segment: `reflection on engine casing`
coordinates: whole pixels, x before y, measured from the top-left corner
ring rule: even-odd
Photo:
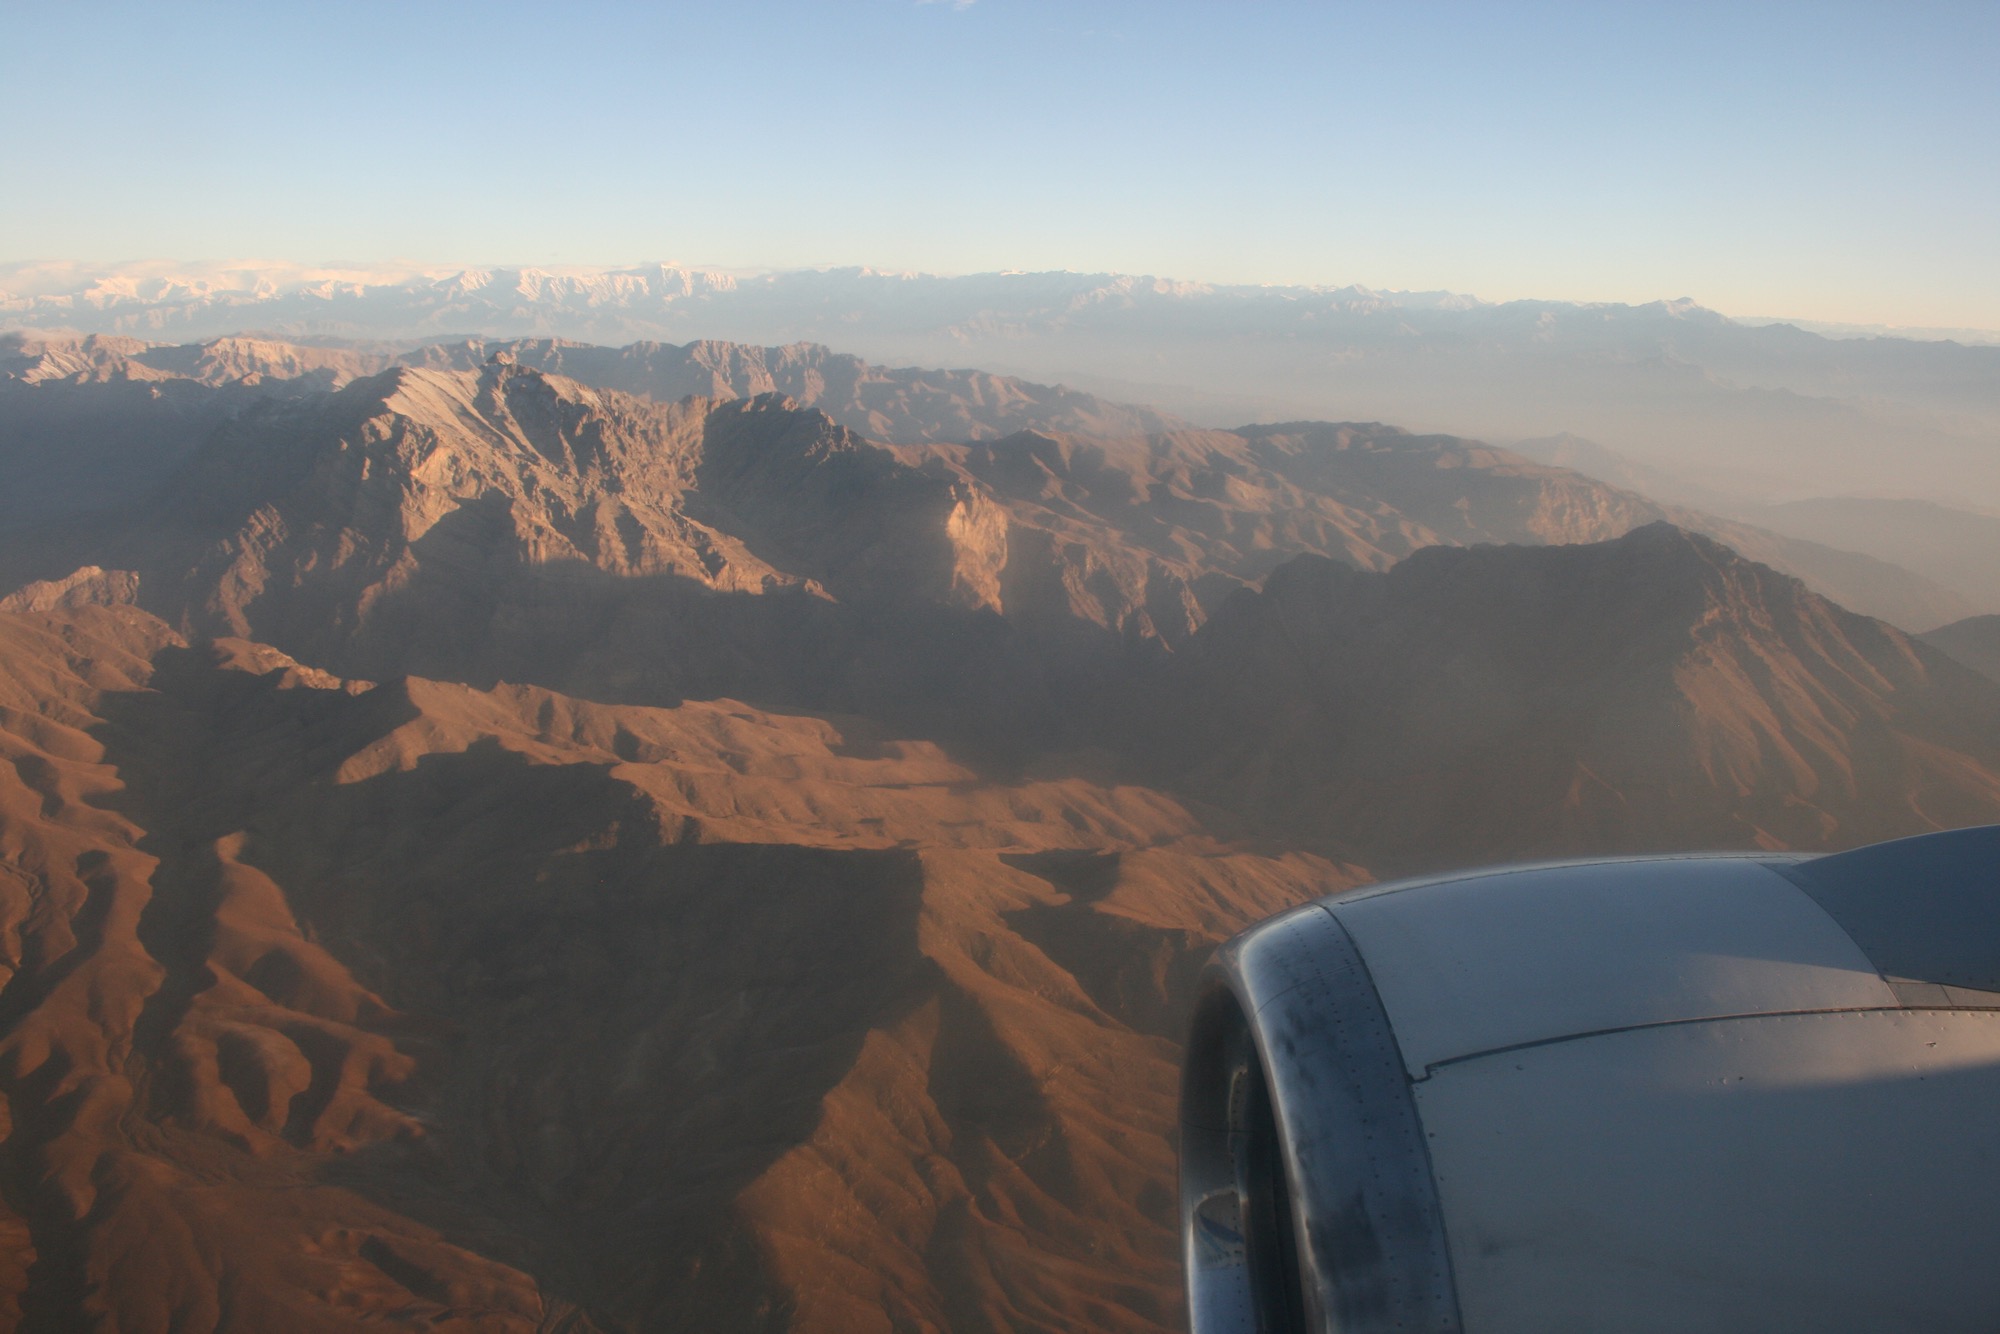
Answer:
[[[1501,869],[1359,890],[1285,913],[1236,937],[1210,965],[1192,1023],[1182,1096],[1182,1219],[1188,1295],[1194,1334],[1447,1334],[1818,1334],[2000,1330],[2000,826],[1931,835],[1825,857],[1672,857]]]

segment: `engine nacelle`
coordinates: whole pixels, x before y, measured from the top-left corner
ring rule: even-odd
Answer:
[[[1235,937],[1209,966],[1193,1017],[1182,1091],[1181,1203],[1187,1291],[1194,1334],[1818,1334],[2000,1330],[2000,826],[1930,835],[1814,859],[1779,855],[1647,858],[1497,869],[1361,889],[1284,913]]]

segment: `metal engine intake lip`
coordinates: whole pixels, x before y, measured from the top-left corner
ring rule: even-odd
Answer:
[[[1181,1189],[1186,1283],[1193,1334],[1297,1334],[1328,1329],[1350,1334],[1459,1334],[1461,1325],[1446,1233],[1423,1131],[1396,1038],[1366,965],[1347,930],[1323,906],[1310,905],[1278,916],[1223,946],[1203,976],[1191,1026],[1182,1097]]]

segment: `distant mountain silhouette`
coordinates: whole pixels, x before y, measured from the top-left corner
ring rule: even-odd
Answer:
[[[1925,641],[1962,663],[1995,680],[2000,680],[2000,615],[1984,615],[1968,618],[1934,630],[1923,636]]]
[[[1824,498],[1796,501],[1748,512],[1757,524],[1785,534],[1875,556],[1901,566],[1956,594],[1974,608],[2000,612],[2000,518],[1923,500],[1876,498]]]
[[[0,269],[0,325],[188,340],[259,328],[287,336],[436,342],[468,333],[618,343],[719,337],[752,344],[829,343],[879,362],[981,366],[1147,403],[1211,426],[1260,419],[1376,420],[1487,438],[1531,438],[1571,431],[1653,467],[1749,502],[1834,494],[1918,495],[1946,504],[2000,505],[2000,462],[1988,446],[2000,422],[2000,347],[1889,337],[1829,338],[1786,324],[1738,323],[1684,298],[1629,305],[1523,300],[1495,304],[1452,293],[1219,285],[1110,273],[995,273],[948,277],[847,269],[741,275],[664,265],[552,271],[531,268],[316,271],[250,266],[14,266]]]

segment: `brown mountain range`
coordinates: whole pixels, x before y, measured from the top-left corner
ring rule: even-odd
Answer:
[[[0,902],[6,903],[0,1046],[0,1296],[24,1329],[1169,1330],[1177,1325],[1170,1121],[1181,1006],[1205,950],[1258,915],[1381,873],[1472,859],[1699,845],[1829,847],[2000,816],[2000,686],[1587,478],[1459,439],[1327,424],[1103,436],[1044,429],[886,447],[778,394],[658,400],[583,384],[500,355],[470,370],[396,365],[326,387],[49,377],[0,392],[59,427],[70,404],[178,414],[159,470],[0,539]]]
[[[5,496],[33,494],[40,499],[24,515],[101,503],[109,489],[135,496],[159,481],[215,422],[241,410],[245,398],[321,393],[399,365],[472,372],[493,358],[665,404],[690,395],[718,400],[780,394],[872,439],[898,445],[992,440],[1019,432],[1078,437],[1120,452],[1178,453],[1170,434],[1201,436],[1167,414],[1066,389],[968,370],[890,369],[810,343],[768,348],[714,341],[601,347],[556,339],[470,340],[402,349],[380,344],[298,344],[238,335],[178,346],[113,336],[18,333],[0,335],[0,388],[34,386],[71,393],[11,399],[0,419],[0,462],[25,484],[0,491],[0,528],[11,519]],[[1837,530],[1788,535],[1666,504],[1570,473],[1558,489],[1599,494],[1556,502],[1577,540],[1614,536],[1631,525],[1622,519],[1591,524],[1585,513],[1671,519],[1806,580],[1844,604],[1919,630],[1952,621],[1977,609],[1965,594],[1882,558],[1886,554],[1856,537],[1874,556],[1844,548]],[[1432,435],[1462,465],[1515,475],[1534,464],[1477,442]],[[1241,432],[1254,439],[1327,429],[1307,424]],[[1336,428],[1378,438],[1401,434],[1375,425]]]
[[[6,1218],[6,1299],[27,1328],[798,1328],[1170,1328],[1175,1324],[1169,1127],[1179,997],[1202,952],[1243,921],[1356,876],[1323,860],[1231,853],[1165,794],[1068,778],[991,785],[928,743],[887,740],[871,724],[769,714],[727,700],[663,709],[592,704],[533,688],[342,680],[241,640],[191,648],[146,613],[116,607],[0,616],[0,822],[7,854]]]
[[[601,347],[552,339],[470,340],[403,350],[377,345],[301,345],[244,336],[173,346],[111,336],[0,334],[0,389],[37,387],[42,394],[11,396],[0,418],[0,480],[20,482],[0,490],[0,524],[103,503],[113,493],[136,498],[165,477],[207,432],[257,399],[319,394],[398,365],[472,373],[492,359],[667,405],[689,395],[718,401],[779,394],[874,441],[938,448],[1025,433],[1053,439],[970,461],[1003,492],[1009,472],[1039,492],[1034,466],[1009,463],[1017,452],[1056,454],[1069,500],[1108,479],[1107,504],[1131,509],[1130,484],[1184,504],[1124,532],[1151,551],[1143,530],[1181,522],[1190,505],[1285,516],[1231,520],[1248,542],[1271,541],[1256,560],[1226,562],[1260,576],[1284,557],[1310,550],[1376,564],[1433,542],[1602,540],[1663,517],[1800,577],[1840,603],[1921,631],[1978,610],[1963,593],[1816,532],[1791,536],[1652,500],[1564,468],[1547,468],[1481,442],[1407,433],[1373,424],[1302,424],[1201,433],[1158,411],[979,371],[882,368],[811,343],[767,348],[712,341]],[[1404,473],[1389,534],[1370,515],[1392,468]],[[1422,499],[1425,469],[1475,469],[1481,485],[1431,481],[1435,505]],[[1361,505],[1314,521],[1308,512],[1322,501],[1360,493]],[[1448,512],[1462,494],[1479,513],[1460,516]]]
[[[2000,805],[2000,689],[1693,536],[1653,527],[1609,545],[1422,552],[1382,575],[1304,557],[1229,605],[1166,665],[1181,793],[1077,776],[1073,760],[1003,782],[870,721],[771,712],[723,699],[664,708],[592,703],[535,687],[343,680],[241,639],[192,646],[136,608],[87,606],[2,614],[11,951],[4,1064],[14,1299],[26,1327],[355,1328],[360,1322],[490,1328],[1157,1329],[1174,1326],[1169,1118],[1179,1003],[1202,951],[1247,919],[1360,877],[1338,859],[1236,850],[1209,831],[1369,851],[1384,867],[1499,853],[1624,850],[1686,839],[1809,847],[1993,816]]]
[[[1142,732],[1174,786],[1240,812],[1256,827],[1390,871],[1616,848],[1643,851],[1688,847],[1812,847],[1893,837],[1906,830],[2000,822],[2000,689],[1936,649],[1841,607],[1702,536],[1657,523],[1605,544],[1541,548],[1426,548],[1381,575],[1303,557],[1277,570],[1260,593],[1239,593],[1164,670]]]
[[[945,276],[844,268],[739,275],[656,263],[597,270],[348,268],[307,274],[289,266],[0,264],[0,317],[27,326],[83,325],[102,333],[228,334],[250,327],[433,341],[469,329],[617,342],[723,333],[755,343],[832,342],[883,361],[991,365],[1154,404],[1221,426],[1269,411],[1292,417],[1395,421],[1434,430],[1517,438],[1579,432],[1637,460],[1745,499],[1795,497],[1804,478],[1816,493],[1922,495],[1949,505],[2000,506],[2000,348],[1928,338],[1992,339],[1975,331],[1845,330],[1876,336],[1826,338],[1791,324],[1733,320],[1684,298],[1635,305],[1529,300],[1489,303],[1460,293],[1196,283],[1158,275],[1048,271]]]
[[[597,387],[669,404],[689,395],[720,400],[776,393],[816,408],[869,437],[899,443],[980,438],[1031,428],[1116,436],[1143,435],[1185,426],[1179,419],[1147,407],[1109,402],[1090,394],[977,371],[882,367],[813,343],[763,347],[709,340],[680,345],[646,342],[611,348],[557,339],[469,339],[404,349],[382,344],[294,343],[268,338],[233,336],[176,346],[111,335],[18,333],[0,334],[0,382],[34,385],[191,382],[212,388],[253,387],[284,393],[323,392],[402,364],[430,370],[475,371],[494,357]]]
[[[1036,503],[1043,526],[1079,508],[1119,530],[1119,546],[1135,545],[1173,563],[1183,580],[1226,571],[1223,589],[1304,550],[1380,566],[1419,546],[1438,542],[1600,540],[1665,516],[1793,572],[1845,603],[1916,626],[1951,620],[1964,609],[1948,594],[1882,562],[1653,503],[1564,469],[1541,467],[1498,449],[1449,437],[1413,437],[1387,427],[1303,425],[1236,432],[1170,432],[1149,437],[1030,433],[973,446],[933,445],[902,450],[912,464],[940,455],[953,471],[970,472],[1017,505]],[[148,494],[220,423],[274,410],[267,397],[304,398],[308,415],[328,401],[312,387],[285,346],[237,339],[189,348],[152,348],[161,364],[132,363],[105,338],[34,344],[17,335],[21,356],[0,421],[0,464],[17,526]],[[931,387],[899,407],[905,417],[924,404],[920,435],[979,421],[992,432],[1011,420],[1004,408]],[[741,364],[786,351],[698,344],[686,349],[598,349],[530,344],[542,356],[566,351],[584,369],[651,364],[628,354],[703,353]],[[1149,571],[1109,571],[1073,571],[1070,583],[1111,578],[1126,586],[1097,619],[1122,622],[1147,603],[1145,589],[1130,586]],[[759,387],[768,376],[730,384],[712,376],[704,385],[727,394]],[[81,382],[54,372],[92,364],[109,380]],[[1093,422],[1118,413],[1098,403],[1082,416]],[[311,429],[295,416],[277,429]],[[350,372],[367,358],[351,351]],[[174,378],[182,370],[208,378]]]

